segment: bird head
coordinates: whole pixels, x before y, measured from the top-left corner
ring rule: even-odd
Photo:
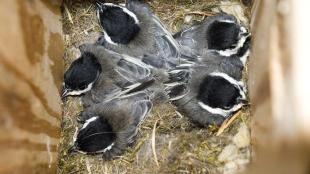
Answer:
[[[64,98],[68,96],[76,96],[81,95],[91,90],[94,84],[97,80],[98,79],[101,72],[102,71],[101,66],[96,57],[91,53],[87,52],[83,53],[81,57],[76,60],[70,65],[69,69],[65,72],[64,77],[63,89],[62,90],[61,97]]]

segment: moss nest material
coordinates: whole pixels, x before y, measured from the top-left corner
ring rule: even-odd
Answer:
[[[79,98],[69,97],[63,104],[62,133],[59,154],[59,158],[58,173],[64,174],[83,173],[176,173],[235,173],[243,169],[250,160],[250,130],[249,126],[250,112],[250,108],[247,107],[238,112],[233,121],[224,123],[227,124],[220,129],[215,126],[211,126],[207,129],[198,127],[190,122],[188,118],[177,112],[175,107],[170,104],[163,104],[154,107],[151,113],[140,127],[139,135],[135,144],[119,159],[112,161],[105,161],[99,156],[88,156],[80,154],[72,155],[67,155],[67,150],[72,144],[72,138],[76,130],[79,125],[76,120],[76,117],[82,109]],[[232,13],[245,23],[248,23],[249,7],[244,6],[238,1],[198,0],[175,0],[171,1],[161,0],[148,1],[149,5],[173,34],[187,25],[190,25],[220,11]],[[100,34],[100,28],[97,22],[94,2],[83,0],[65,0],[62,8],[63,14],[63,26],[65,46],[65,50],[64,61],[67,69],[71,62],[79,56],[78,46],[83,43],[88,42],[94,42]],[[248,74],[245,71],[245,80]],[[113,1],[114,3],[123,1]]]

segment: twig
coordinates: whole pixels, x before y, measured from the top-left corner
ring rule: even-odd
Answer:
[[[216,135],[217,136],[221,135],[225,130],[225,129],[229,127],[234,120],[239,116],[241,115],[241,111],[238,111],[234,116],[229,119],[226,119],[221,126],[218,131]]]
[[[130,161],[125,159],[121,159],[122,162],[127,164],[131,164],[131,162]]]
[[[142,139],[142,140],[138,142],[138,143],[135,147],[133,152],[134,154],[137,153],[144,143],[145,143],[146,139]]]
[[[156,121],[153,128],[152,135],[152,140],[151,138],[152,142],[152,149],[154,157],[154,160],[157,166],[159,167],[159,165],[156,152],[155,142],[156,128],[157,122],[160,120],[156,120]]]
[[[186,13],[186,15],[193,14],[197,15],[210,16],[215,15],[211,13],[202,12],[198,11],[192,11],[194,12],[190,12]]]
[[[93,26],[84,30],[80,33],[79,34],[79,35],[83,34],[88,35],[90,33],[87,33],[95,28]]]
[[[64,2],[64,7],[69,19],[70,23],[73,24],[74,24],[71,14],[66,4]]]
[[[73,136],[73,143],[76,141],[78,133],[78,127],[76,125],[75,130],[75,132]]]
[[[86,161],[86,167],[89,174],[92,174],[89,162],[89,161],[87,157],[85,163]]]
[[[91,8],[92,6],[92,4],[91,4],[84,13],[85,14],[87,14]]]
[[[232,3],[222,4],[220,3],[215,5],[220,6],[230,6],[241,5],[238,3]]]
[[[151,130],[152,128],[144,126],[142,126],[140,127],[147,130]]]
[[[174,112],[181,118],[185,117],[180,113],[181,112],[176,111]]]

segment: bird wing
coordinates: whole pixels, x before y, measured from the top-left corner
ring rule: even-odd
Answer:
[[[131,88],[139,86],[141,84],[152,80],[152,74],[151,67],[144,63],[140,60],[134,57],[129,56],[124,54],[120,54],[113,51],[107,49],[100,45],[96,44],[84,44],[80,46],[81,51],[85,51],[92,52],[98,59],[102,67],[102,73],[108,78],[114,79],[115,83],[118,84],[122,88]]]
[[[115,71],[116,71],[124,78],[130,82],[134,83],[139,82],[146,82],[151,80],[152,78],[152,74],[151,67],[146,64],[140,60],[136,58],[123,54],[119,60],[118,59],[115,65]]]
[[[189,91],[188,83],[190,82],[191,76],[191,64],[181,64],[181,65],[169,71],[168,72],[168,79],[165,83],[164,81],[165,89],[165,90],[168,95],[170,100],[178,100],[184,97]]]
[[[173,35],[173,36],[176,41],[180,46],[181,50],[181,53],[187,56],[193,57],[194,56],[198,56],[199,54],[199,53],[196,48],[200,47],[199,46],[199,42],[195,39],[198,34],[200,30],[200,25],[202,24],[196,24],[194,25],[186,28],[180,31]]]
[[[157,45],[159,49],[159,55],[165,55],[165,57],[170,58],[178,58],[178,57],[180,54],[180,49],[178,44],[174,39],[170,32],[168,31],[164,25],[157,16],[153,14],[152,17],[154,38]]]
[[[130,124],[136,126],[137,126],[143,121],[145,117],[152,108],[152,104],[149,97],[147,93],[143,92],[137,92],[135,93],[119,96],[111,100],[95,104],[89,107],[84,109],[84,111],[79,115],[86,120],[92,116],[100,116],[106,118],[112,125],[112,127],[120,129],[127,127],[129,123]]]
[[[150,101],[150,97],[144,92],[136,92],[138,93],[134,93],[122,96],[110,102],[110,104],[104,106],[109,106],[104,110],[110,109],[110,112],[115,112],[118,114],[108,118],[110,121],[114,126],[113,127],[117,129],[115,130],[120,130],[124,133],[119,134],[119,141],[123,141],[131,143],[134,139],[137,133],[138,129],[138,127],[143,121],[148,114],[152,107],[152,102]]]
[[[152,102],[151,102],[149,97],[146,93],[142,92],[138,92],[130,96],[129,97],[133,98],[130,100],[133,100],[131,116],[134,118],[134,124],[135,126],[139,126],[144,120],[147,115],[151,109],[152,107]],[[125,97],[127,97],[126,95]]]

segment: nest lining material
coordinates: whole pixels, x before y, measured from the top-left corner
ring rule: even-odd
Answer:
[[[220,129],[212,125],[207,129],[198,127],[192,124],[187,118],[176,111],[175,107],[169,104],[156,106],[146,120],[140,127],[139,137],[133,147],[128,148],[128,152],[124,154],[121,158],[113,161],[103,161],[100,156],[87,156],[79,154],[72,156],[68,155],[67,151],[72,142],[72,138],[78,125],[75,117],[82,109],[79,98],[69,98],[64,104],[64,108],[62,124],[62,136],[59,151],[59,158],[58,173],[143,173],[234,173],[245,167],[250,159],[249,126],[250,108],[245,108],[236,115],[233,120],[224,125],[225,129]],[[232,13],[245,23],[248,23],[243,11],[244,7],[237,1],[228,1],[222,2],[214,0],[178,0],[172,1],[157,0],[148,2],[156,13],[173,33],[179,30],[184,26],[202,20],[206,17],[214,14],[218,11],[219,7],[225,12]],[[97,38],[100,33],[100,28],[97,22],[94,3],[90,1],[74,0],[76,1],[65,0],[63,7],[63,23],[65,46],[66,46],[64,60],[67,68],[70,64],[79,54],[78,47],[81,43],[92,42]],[[245,80],[248,74],[245,71]]]

